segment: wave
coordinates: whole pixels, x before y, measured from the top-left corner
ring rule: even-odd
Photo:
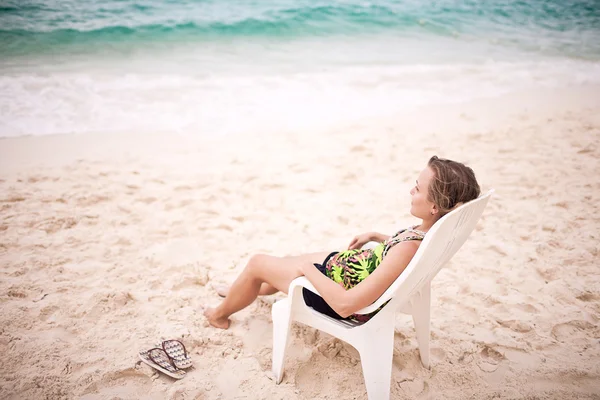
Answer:
[[[396,14],[390,8],[373,6],[359,8],[347,6],[322,6],[314,7],[291,8],[232,20],[187,21],[175,22],[171,20],[158,23],[122,24],[94,27],[90,28],[90,23],[76,22],[60,25],[69,27],[56,28],[42,25],[34,25],[28,28],[0,29],[0,54],[15,55],[50,52],[72,47],[113,45],[123,47],[145,42],[167,43],[191,41],[208,41],[223,38],[273,37],[282,38],[340,35],[354,35],[362,33],[376,33],[388,30],[409,30],[420,25],[419,21],[409,16]],[[440,35],[451,35],[452,30],[432,23],[424,29]]]
[[[430,104],[451,104],[535,89],[600,85],[600,63],[564,61],[560,62],[527,62],[447,65],[359,66],[337,68],[324,71],[281,74],[270,73],[249,76],[244,73],[237,75],[220,74],[158,73],[113,73],[105,71],[53,72],[19,73],[0,77],[0,137],[33,134],[150,131],[217,133],[226,133],[240,129],[257,132],[282,129],[300,129],[356,122],[366,118],[391,115]]]
[[[571,46],[581,37],[586,38],[576,50],[583,52],[596,51],[600,40],[600,9],[593,4],[594,0],[574,2],[535,0],[528,2],[516,0],[450,4],[432,1],[396,3],[390,0],[380,0],[368,3],[356,0],[343,3],[272,0],[259,3],[224,4],[213,2],[143,2],[132,0],[76,3],[65,9],[51,8],[40,0],[21,5],[17,0],[9,1],[0,8],[0,54],[22,54],[52,50],[54,46],[136,43],[140,41],[209,40],[221,37],[295,37],[299,36],[354,35],[365,33],[391,32],[398,35],[431,35],[474,38],[482,37],[505,42],[518,42],[530,47],[547,47],[546,43],[540,46],[540,41],[549,37],[554,42]]]
[[[141,4],[135,0],[125,0],[102,2],[86,2],[72,4],[68,7],[51,7],[43,2],[36,4],[36,0],[23,4],[16,0],[9,0],[0,6],[0,26],[4,27],[2,33],[13,32],[37,34],[70,31],[82,33],[121,29],[128,33],[139,31],[187,30],[192,29],[199,32],[230,32],[242,34],[269,33],[285,30],[305,29],[317,32],[323,30],[344,30],[350,28],[387,27],[400,28],[434,25],[445,26],[449,29],[468,30],[470,26],[487,24],[487,28],[502,24],[504,28],[529,26],[549,30],[562,31],[574,29],[597,29],[600,24],[600,11],[595,0],[571,2],[544,0],[534,0],[527,2],[517,0],[501,1],[450,3],[443,1],[404,2],[400,3],[389,0],[380,0],[368,3],[356,0],[343,3],[282,0],[270,0],[258,5],[251,3],[241,6],[237,4],[213,4],[206,2],[190,3],[174,1],[165,3]],[[97,24],[93,29],[89,29],[89,22],[96,20]],[[144,16],[150,16],[153,23],[148,24]],[[230,7],[235,8],[235,12],[227,11]]]
[[[17,37],[24,37],[30,35],[55,35],[63,37],[71,35],[108,36],[147,35],[177,32],[204,34],[258,35],[262,34],[266,35],[303,32],[315,34],[321,33],[344,32],[357,28],[379,27],[383,28],[394,27],[399,28],[419,25],[419,21],[406,15],[396,13],[390,8],[372,5],[367,7],[337,6],[324,6],[293,8],[267,12],[261,15],[244,17],[232,20],[220,19],[205,21],[195,21],[185,20],[177,22],[170,20],[147,24],[143,23],[133,24],[127,21],[120,21],[124,24],[111,25],[90,29],[86,23],[68,22],[60,24],[32,24],[26,28],[0,29],[0,36],[13,35]],[[147,10],[151,8],[139,5],[135,5],[131,7],[140,10]],[[64,26],[57,28],[53,25]]]

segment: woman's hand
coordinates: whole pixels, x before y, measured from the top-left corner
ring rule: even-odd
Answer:
[[[349,250],[362,248],[368,242],[373,240],[373,234],[372,232],[368,232],[355,236],[350,243],[348,248]]]

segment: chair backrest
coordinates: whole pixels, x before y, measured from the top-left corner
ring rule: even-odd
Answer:
[[[374,311],[387,301],[391,299],[390,303],[386,306],[395,308],[401,305],[422,287],[426,283],[434,278],[440,270],[452,257],[465,242],[475,227],[494,190],[490,190],[485,194],[459,207],[440,218],[428,232],[412,260],[403,272],[375,303],[359,311],[360,315]]]

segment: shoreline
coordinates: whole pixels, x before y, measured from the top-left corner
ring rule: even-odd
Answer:
[[[349,129],[365,129],[369,126],[382,131],[394,129],[394,125],[409,126],[415,134],[422,135],[432,134],[439,135],[443,129],[451,130],[450,134],[465,133],[465,129],[471,133],[491,130],[500,124],[504,127],[510,125],[510,120],[521,114],[531,112],[535,113],[534,118],[543,118],[559,111],[600,107],[600,97],[595,94],[600,90],[599,85],[592,85],[562,88],[547,88],[532,90],[523,90],[497,96],[452,104],[429,104],[404,112],[400,111],[387,115],[363,118],[362,120],[344,124],[316,126],[309,130],[319,135],[337,134]],[[246,145],[256,139],[261,140],[265,137],[276,140],[279,135],[301,136],[305,130],[301,128],[279,129],[279,132],[267,130],[261,133],[248,131],[210,136],[210,132],[181,133],[164,131],[146,132],[125,132],[65,133],[0,137],[0,171],[6,168],[20,168],[19,163],[23,162],[23,158],[44,164],[46,155],[37,151],[35,142],[51,150],[60,152],[59,157],[69,157],[70,162],[78,158],[95,155],[100,158],[134,151],[137,146],[143,145],[142,153],[151,149],[157,151],[165,147],[174,150],[187,145],[196,146],[207,144],[214,146],[221,146],[229,141],[241,142]],[[172,143],[174,138],[184,144]],[[62,161],[54,159],[48,164]],[[429,118],[433,114],[437,118]],[[121,148],[116,146],[122,142]]]
[[[207,136],[266,131],[332,129],[353,121],[384,119],[403,111],[415,114],[421,108],[440,108],[483,101],[513,93],[544,91],[549,92],[577,90],[600,86],[600,64],[565,60],[547,64],[534,62],[506,63],[490,61],[472,64],[380,65],[360,64],[326,67],[310,72],[301,69],[292,73],[283,71],[256,75],[245,73],[230,75],[226,73],[180,73],[174,66],[166,66],[164,71],[138,73],[133,70],[101,70],[58,73],[40,70],[36,73],[13,76],[0,76],[0,86],[7,95],[0,102],[0,135],[11,136],[34,134],[121,132],[175,132],[182,134],[201,132]],[[56,104],[50,108],[41,104]]]

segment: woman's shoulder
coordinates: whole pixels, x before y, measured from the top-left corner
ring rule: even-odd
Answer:
[[[408,256],[412,258],[420,246],[422,240],[400,240],[395,243],[391,246],[389,246],[386,253],[386,257],[387,257],[393,254],[398,255]]]
[[[397,240],[422,240],[425,236],[426,232],[416,229],[419,225],[412,225],[399,231],[394,235],[390,239],[390,241]]]

